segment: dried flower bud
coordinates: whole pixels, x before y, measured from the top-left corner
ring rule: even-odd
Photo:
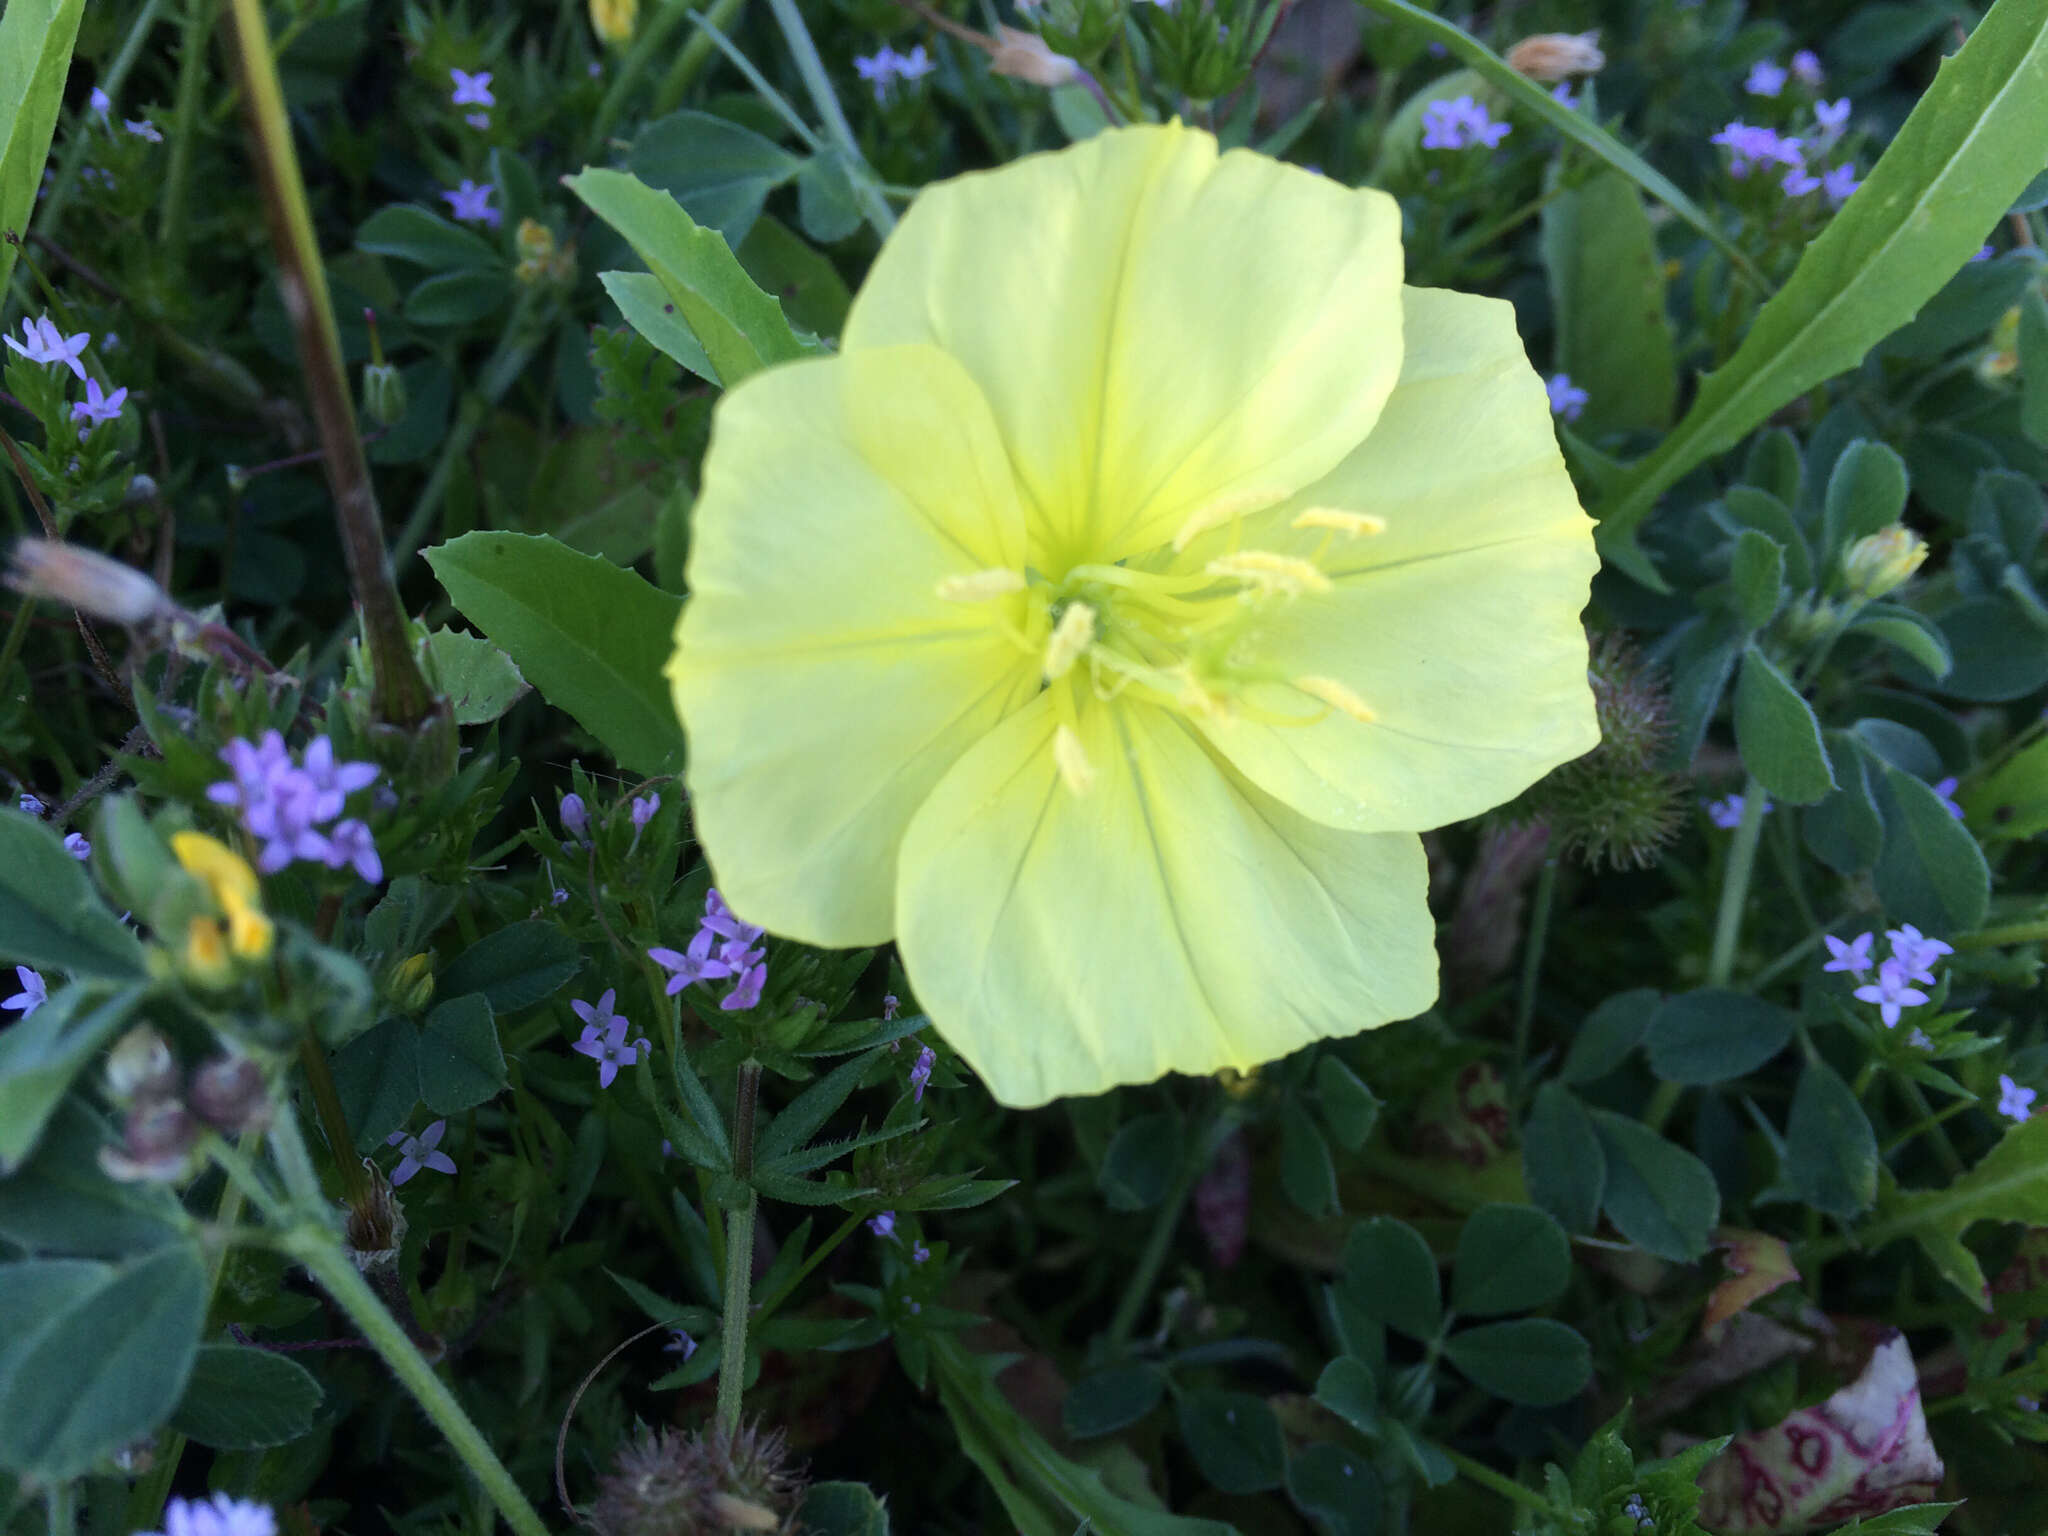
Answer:
[[[679,1532],[727,1530],[794,1531],[796,1514],[806,1490],[803,1476],[789,1466],[786,1441],[780,1431],[765,1431],[745,1426],[729,1437],[712,1428],[686,1435],[667,1429],[641,1435],[620,1450],[589,1511],[589,1523],[600,1536],[673,1536]]]
[[[366,1274],[395,1264],[406,1232],[406,1220],[385,1174],[371,1159],[363,1159],[367,1189],[361,1204],[348,1206],[344,1223],[344,1236],[349,1253],[358,1270]]]
[[[180,610],[153,580],[133,568],[87,549],[55,540],[23,539],[14,544],[5,583],[25,596],[53,599],[108,621],[133,626],[171,618]]]
[[[1894,524],[1857,540],[1846,552],[1843,559],[1843,578],[1851,595],[1866,600],[1879,598],[1901,586],[1923,563],[1928,553],[1927,544],[1902,524]]]
[[[177,1086],[176,1066],[171,1052],[162,1035],[149,1025],[138,1025],[125,1033],[110,1052],[105,1069],[106,1090],[112,1099],[122,1103],[145,1098],[162,1098],[174,1094]]]
[[[222,1133],[232,1135],[263,1128],[269,1124],[272,1108],[263,1073],[254,1061],[239,1055],[220,1055],[202,1066],[194,1075],[187,1094],[188,1105],[201,1120]]]
[[[1055,53],[1039,35],[999,24],[996,34],[997,46],[989,51],[991,73],[1017,78],[1048,89],[1073,82],[1079,78],[1082,69],[1076,61]]]
[[[1509,49],[1506,59],[1510,67],[1526,77],[1548,84],[1556,84],[1571,77],[1596,73],[1604,67],[1605,57],[1598,45],[1598,31],[1579,34],[1546,33],[1525,38]]]
[[[101,1147],[99,1155],[100,1166],[111,1178],[123,1182],[177,1182],[188,1172],[191,1151],[201,1128],[182,1103],[171,1097],[141,1100],[128,1112],[121,1145]]]
[[[588,11],[593,30],[605,43],[616,46],[623,46],[632,40],[637,26],[638,0],[589,0]]]

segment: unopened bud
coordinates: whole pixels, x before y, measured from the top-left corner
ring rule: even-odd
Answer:
[[[108,1095],[118,1102],[165,1096],[176,1089],[175,1063],[165,1039],[152,1027],[142,1024],[127,1031],[110,1052],[104,1071]]]
[[[224,1134],[233,1135],[267,1126],[271,1116],[271,1104],[262,1071],[249,1057],[222,1054],[205,1064],[195,1073],[186,1096],[192,1111],[204,1122]]]
[[[1039,35],[999,24],[996,31],[996,46],[990,50],[991,73],[1017,78],[1048,89],[1071,83],[1079,78],[1082,70],[1075,60],[1056,54]]]
[[[56,540],[22,539],[13,546],[6,584],[26,596],[52,599],[111,622],[134,626],[175,617],[179,609],[154,581],[135,569],[90,550]]]
[[[362,381],[362,400],[365,414],[380,425],[390,427],[404,416],[408,403],[406,388],[397,366],[387,363],[365,364]]]
[[[345,1240],[351,1258],[359,1270],[366,1274],[395,1264],[406,1232],[406,1220],[385,1174],[370,1159],[363,1159],[365,1189],[361,1201],[348,1207],[344,1225]]]
[[[616,46],[621,46],[631,41],[636,30],[639,0],[589,0],[589,17],[594,32],[606,43]]]
[[[386,994],[393,1006],[406,1013],[417,1013],[424,1010],[434,995],[436,983],[432,968],[432,955],[423,952],[404,959],[393,966],[386,984]]]
[[[1548,84],[1556,84],[1571,77],[1597,73],[1607,61],[1598,44],[1598,31],[1580,34],[1545,33],[1525,38],[1508,49],[1506,60],[1510,67],[1526,77]]]
[[[129,1112],[120,1145],[102,1147],[98,1156],[102,1168],[111,1178],[123,1182],[176,1182],[185,1176],[200,1128],[183,1104],[173,1098],[141,1101]]]
[[[529,217],[521,219],[515,238],[520,256],[514,275],[521,283],[533,285],[548,274],[556,255],[556,243],[552,232],[537,220]]]
[[[1860,539],[1850,546],[1843,558],[1843,577],[1851,595],[1868,600],[1881,597],[1902,585],[1923,563],[1928,553],[1927,545],[1905,525],[1896,523]]]

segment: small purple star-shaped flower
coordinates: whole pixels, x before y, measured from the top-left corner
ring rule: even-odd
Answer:
[[[451,216],[459,222],[481,223],[494,228],[501,224],[502,218],[500,211],[490,206],[490,199],[496,190],[494,182],[480,185],[465,177],[457,188],[441,192],[440,196],[451,204]]]
[[[1740,826],[1745,810],[1745,797],[1740,794],[1730,794],[1721,800],[1707,803],[1705,809],[1710,820],[1718,829],[1733,830]],[[1768,814],[1772,807],[1767,801],[1763,808],[1763,814]]]
[[[1896,1027],[1904,1007],[1921,1005],[1928,1001],[1927,996],[1909,984],[1912,978],[1897,959],[1884,961],[1879,967],[1876,981],[1857,988],[1852,995],[1857,999],[1878,1007],[1882,1021],[1887,1028]]]
[[[1822,179],[1822,184],[1832,206],[1840,207],[1858,188],[1860,183],[1853,165],[1844,163],[1829,170]]]
[[[910,1254],[911,1261],[915,1264],[922,1264],[928,1261],[930,1257],[930,1249],[921,1242],[915,1242],[912,1247]]]
[[[1935,794],[1941,801],[1944,807],[1954,819],[1961,820],[1965,819],[1965,811],[1952,797],[1959,783],[1958,777],[1950,776],[1938,781],[1931,786]]]
[[[893,1239],[895,1235],[896,1219],[895,1211],[882,1211],[869,1219],[866,1224],[873,1235],[879,1238]]]
[[[368,825],[359,819],[350,819],[337,824],[326,836],[327,851],[323,861],[331,868],[352,867],[364,881],[373,885],[381,882],[383,873],[379,855]]]
[[[2037,1094],[2035,1090],[2022,1086],[2007,1074],[2000,1074],[1999,1080],[2001,1093],[1998,1114],[2022,1123],[2030,1118]]]
[[[659,947],[650,948],[645,952],[656,964],[673,973],[665,988],[665,995],[674,996],[695,982],[723,979],[730,974],[730,968],[710,955],[714,936],[708,929],[700,929],[690,942],[686,953]]]
[[[35,970],[25,965],[19,965],[14,969],[22,990],[0,1002],[0,1008],[18,1012],[24,1020],[47,1000],[47,986],[43,977]]]
[[[96,86],[90,91],[89,102],[90,110],[101,118],[103,122],[107,120],[112,108],[112,99],[103,88]]]
[[[496,104],[491,89],[492,73],[487,71],[474,73],[451,67],[450,72],[453,89],[450,99],[452,105],[468,105],[491,107]]]
[[[147,1533],[146,1536],[276,1536],[277,1526],[274,1513],[269,1506],[251,1501],[238,1500],[223,1491],[206,1500],[172,1497],[164,1508],[164,1531]]]
[[[672,1340],[662,1348],[664,1353],[677,1353],[686,1363],[694,1354],[698,1346],[695,1340],[683,1329],[678,1328],[670,1330]]]
[[[1788,170],[1781,181],[1781,189],[1788,197],[1801,197],[1807,195],[1820,188],[1823,184],[1822,179],[1812,175],[1801,166]]]
[[[1875,935],[1866,931],[1846,943],[1830,933],[1822,936],[1832,958],[1823,967],[1823,972],[1846,972],[1859,979],[1874,965],[1871,950]]]
[[[913,1088],[913,1101],[920,1103],[936,1062],[936,1052],[931,1046],[925,1045],[921,1049],[909,1075],[909,1080]]]
[[[635,1065],[639,1059],[639,1045],[626,1040],[631,1025],[624,1016],[614,1013],[615,989],[607,989],[594,1006],[576,999],[571,1004],[572,1009],[585,1024],[582,1036],[571,1048],[599,1063],[600,1088],[608,1088],[614,1080],[620,1067]]]
[[[1912,924],[1903,924],[1897,929],[1885,931],[1891,943],[1892,954],[1908,979],[1932,983],[1935,978],[1931,967],[1935,961],[1954,952],[1953,947],[1945,942],[1927,937]]]
[[[87,399],[71,403],[70,412],[71,420],[88,422],[85,431],[90,432],[90,424],[111,421],[118,418],[129,392],[125,386],[108,393],[103,391],[97,379],[87,378]]]
[[[890,1022],[895,1020],[900,1009],[900,1000],[893,994],[885,994],[882,1003],[881,1019],[885,1022]]]
[[[560,806],[560,817],[562,825],[576,844],[587,842],[589,825],[587,808],[581,796],[574,793],[563,795]]]
[[[1831,141],[1836,138],[1846,129],[1852,110],[1851,100],[1845,96],[1832,102],[1823,100],[1815,103],[1814,114],[1825,138]]]
[[[164,140],[162,132],[146,119],[141,120],[124,120],[124,128],[129,134],[153,144],[161,144]]]
[[[341,813],[348,795],[375,782],[379,775],[377,765],[364,761],[336,763],[332,740],[324,734],[309,741],[302,754],[302,768],[317,793],[313,808],[313,819],[324,822]]]
[[[40,799],[31,793],[22,792],[18,800],[18,809],[24,814],[40,818],[46,814],[47,807]]]
[[[447,1120],[441,1119],[430,1124],[416,1137],[402,1131],[395,1132],[386,1138],[386,1145],[399,1147],[402,1157],[389,1178],[393,1188],[402,1185],[423,1168],[450,1174],[457,1172],[453,1159],[436,1149],[445,1132]]]
[[[854,66],[860,78],[872,86],[877,104],[886,102],[888,90],[895,80],[898,64],[898,57],[893,50],[885,45],[873,55],[855,57]]]
[[[1744,83],[1745,93],[1755,96],[1773,98],[1780,96],[1788,77],[1787,70],[1772,60],[1759,60],[1752,67]]]
[[[644,797],[634,797],[631,803],[630,813],[631,823],[636,833],[644,829],[658,812],[662,803],[658,792]]]
[[[1568,422],[1577,421],[1589,399],[1588,391],[1573,384],[1568,374],[1557,372],[1546,381],[1546,390],[1552,414]]]
[[[490,115],[485,112],[473,112],[464,115],[464,122],[470,127],[480,132],[487,131],[491,125]]]
[[[1819,58],[1812,50],[1802,49],[1793,54],[1790,62],[1792,75],[1809,88],[1817,88],[1824,81],[1824,72]]]
[[[91,858],[92,844],[81,834],[74,832],[64,836],[63,846],[74,858],[82,862]]]
[[[88,378],[80,356],[90,342],[90,333],[77,333],[66,338],[48,316],[32,319],[24,318],[21,325],[23,340],[18,342],[11,335],[3,337],[7,347],[31,362],[68,367],[81,382]]]
[[[896,74],[899,79],[913,82],[931,73],[935,66],[928,56],[924,45],[918,44],[907,54],[898,54],[896,61]]]
[[[759,1004],[765,982],[766,968],[764,963],[757,962],[743,972],[733,988],[721,1002],[721,1011],[738,1011],[755,1007]]]

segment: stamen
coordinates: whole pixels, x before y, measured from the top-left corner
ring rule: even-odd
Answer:
[[[1316,507],[1304,510],[1292,520],[1291,526],[1296,529],[1320,528],[1337,530],[1349,536],[1374,535],[1384,532],[1387,525],[1384,519],[1372,514],[1349,512],[1337,509]]]
[[[1095,779],[1094,769],[1076,732],[1067,724],[1061,723],[1056,730],[1053,742],[1053,751],[1057,768],[1068,791],[1078,797],[1085,795],[1092,789]]]
[[[1184,522],[1172,541],[1174,552],[1181,552],[1196,538],[1206,531],[1241,516],[1277,504],[1283,497],[1267,490],[1249,490],[1224,497],[1196,510]]]
[[[936,588],[936,595],[945,601],[967,603],[983,602],[1022,590],[1028,585],[1022,572],[1006,568],[993,568],[962,574],[950,575],[941,579]]]
[[[1374,723],[1377,717],[1374,711],[1352,690],[1342,682],[1326,676],[1308,675],[1292,679],[1291,687],[1321,701],[1362,723]]]
[[[1096,635],[1096,611],[1086,602],[1074,601],[1066,606],[1046,646],[1043,667],[1044,678],[1050,683],[1064,676],[1093,643]]]
[[[1184,669],[1179,700],[1187,708],[1216,724],[1224,724],[1232,718],[1232,711],[1228,698],[1211,690],[1198,680],[1191,670]]]
[[[1205,568],[1209,574],[1241,580],[1256,586],[1263,592],[1275,592],[1290,596],[1306,592],[1321,592],[1330,589],[1329,578],[1309,560],[1261,550],[1247,550],[1210,560]]]

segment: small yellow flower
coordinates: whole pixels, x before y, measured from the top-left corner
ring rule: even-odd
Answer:
[[[183,831],[171,835],[172,850],[185,870],[200,880],[229,922],[227,942],[234,955],[246,959],[259,959],[269,954],[274,938],[274,925],[262,910],[260,887],[256,874],[247,862],[218,840],[197,832]]]
[[[636,31],[639,0],[589,0],[589,16],[593,30],[606,43],[615,46],[623,46],[631,41]]]
[[[1865,599],[1877,599],[1896,589],[1912,576],[1927,557],[1928,549],[1924,541],[1903,525],[1897,523],[1854,541],[1843,557],[1844,578],[1851,595]]]
[[[693,524],[688,601],[669,671],[687,733],[695,826],[727,901],[748,921],[824,947],[897,942],[921,1003],[999,1101],[1021,1106],[1178,1072],[1246,1071],[1314,1041],[1420,1013],[1437,993],[1421,831],[1486,811],[1599,742],[1580,614],[1598,558],[1507,303],[1403,285],[1397,205],[1175,125],[1124,129],[925,189],[883,249],[846,322],[840,353],[755,373],[720,400]]]
[[[209,917],[195,916],[188,921],[186,941],[180,957],[180,966],[188,977],[206,986],[219,986],[229,980],[231,965],[227,941],[218,922]]]

